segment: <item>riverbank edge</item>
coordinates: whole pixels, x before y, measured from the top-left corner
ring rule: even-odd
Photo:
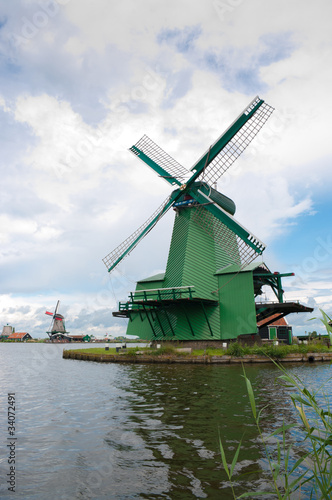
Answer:
[[[299,353],[289,354],[282,358],[271,358],[259,355],[245,355],[241,357],[237,357],[228,355],[219,356],[207,355],[195,356],[187,355],[185,356],[168,354],[158,355],[149,355],[135,354],[137,355],[118,354],[114,355],[110,354],[86,354],[83,352],[76,352],[69,350],[63,350],[63,359],[71,359],[87,361],[117,363],[160,363],[205,364],[232,364],[247,363],[296,362],[332,362],[332,353],[309,353],[303,354]]]

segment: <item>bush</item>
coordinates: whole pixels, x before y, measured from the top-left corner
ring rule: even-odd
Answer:
[[[232,342],[229,346],[226,352],[229,355],[237,357],[241,357],[247,354],[251,354],[251,348],[246,345],[241,345],[243,344],[236,342]]]
[[[149,351],[147,351],[147,354],[156,355],[169,355],[173,354],[174,355],[178,354],[175,347],[171,345],[165,345],[157,349],[152,349]]]
[[[261,353],[262,353],[268,357],[277,359],[281,359],[285,357],[288,353],[294,352],[289,345],[278,345],[270,344],[261,349]]]

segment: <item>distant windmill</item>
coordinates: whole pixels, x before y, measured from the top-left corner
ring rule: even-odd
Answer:
[[[51,324],[49,329],[50,330],[46,332],[49,336],[51,340],[52,339],[58,336],[65,337],[70,332],[66,332],[64,316],[58,313],[60,302],[58,299],[55,309],[53,313],[48,311],[45,312],[46,315],[52,316]]]

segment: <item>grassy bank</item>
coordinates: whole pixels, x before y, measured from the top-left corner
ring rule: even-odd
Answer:
[[[73,357],[74,354],[81,355],[85,357],[90,356],[106,358],[111,358],[118,357],[124,360],[124,358],[153,358],[160,359],[161,357],[189,359],[193,360],[203,358],[237,358],[252,357],[279,359],[285,359],[291,355],[306,355],[310,353],[332,353],[332,349],[322,342],[317,341],[306,344],[294,345],[275,345],[271,344],[265,345],[256,345],[249,346],[234,342],[230,344],[228,348],[214,348],[185,350],[181,349],[181,345],[166,344],[158,349],[137,347],[116,351],[116,349],[111,347],[107,350],[103,347],[78,349],[65,351],[64,357]]]

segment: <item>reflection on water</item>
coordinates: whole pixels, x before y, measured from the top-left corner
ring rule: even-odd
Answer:
[[[11,496],[4,481],[8,470],[6,444],[7,435],[6,414],[7,392],[15,392],[17,401],[17,481],[15,497],[27,499],[143,499],[232,498],[221,464],[219,448],[219,434],[228,451],[229,462],[241,438],[243,443],[236,472],[246,474],[240,479],[237,493],[256,490],[266,483],[266,467],[253,421],[240,366],[150,365],[103,364],[61,359],[63,346],[31,344],[0,344],[1,408],[1,421],[0,498]],[[261,425],[266,433],[295,418],[287,390],[274,383],[279,371],[272,365],[246,366],[246,371],[255,389],[259,405],[269,405]],[[301,377],[312,387],[316,387],[331,375],[330,365],[293,365],[290,370]],[[292,438],[301,442],[301,436],[294,433]]]

